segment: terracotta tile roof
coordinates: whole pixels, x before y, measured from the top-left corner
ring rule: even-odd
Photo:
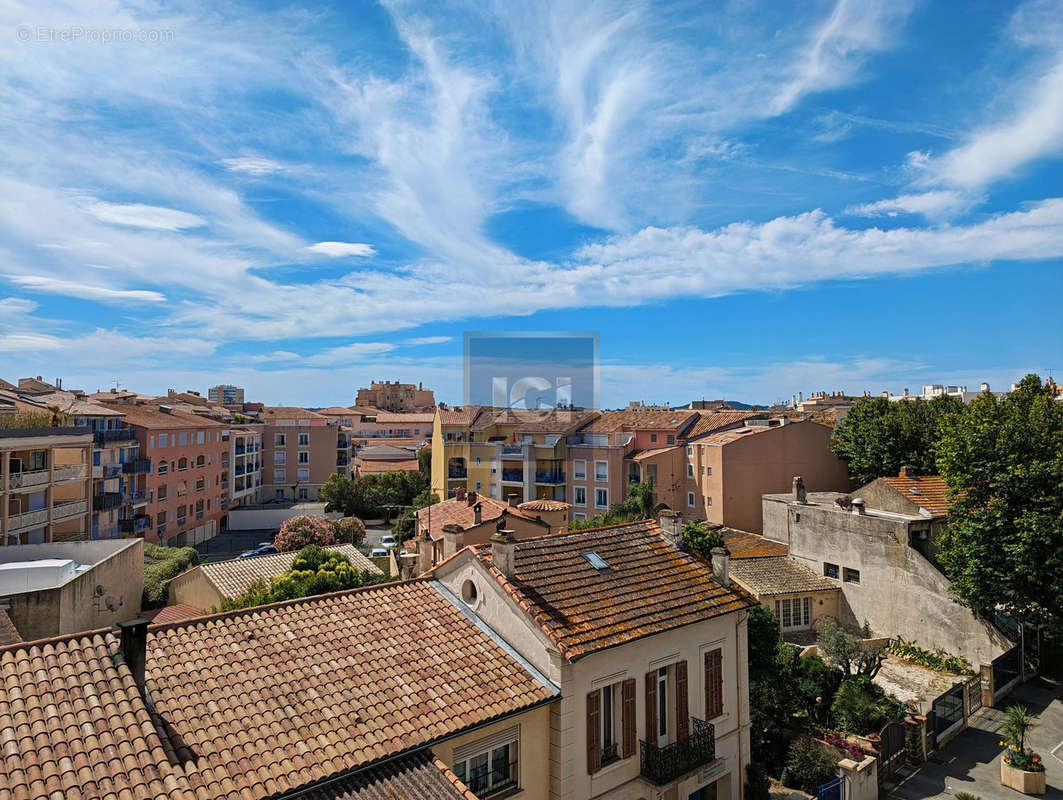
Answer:
[[[516,542],[514,578],[508,579],[491,564],[491,545],[480,545],[473,548],[498,582],[528,612],[568,661],[574,661],[591,653],[754,605],[756,601],[740,589],[722,587],[714,578],[710,567],[666,542],[656,521],[646,521],[520,540]],[[585,556],[593,551],[610,566],[602,573]]]
[[[764,418],[768,416],[762,412],[744,411],[720,411],[715,413],[699,412],[699,418],[692,427],[685,435],[687,439],[694,439],[729,427],[738,425],[748,419],[755,418]]]
[[[204,611],[189,605],[177,604],[142,612],[141,618],[147,619],[154,624],[166,624],[195,618],[203,615]]]
[[[629,457],[636,461],[645,461],[661,455],[676,449],[677,445],[671,445],[662,447],[648,449],[636,452]]]
[[[358,469],[361,473],[381,473],[402,471],[407,472],[417,472],[419,469],[419,462],[415,459],[410,460],[400,460],[396,461],[386,460],[369,460],[363,461],[359,464]]]
[[[788,546],[784,543],[768,539],[760,535],[731,528],[720,528],[720,533],[724,536],[725,545],[731,556],[733,564],[733,559],[757,558],[765,556],[784,556],[788,554]]]
[[[903,476],[901,477],[886,477],[879,479],[909,500],[927,511],[934,517],[946,516],[949,512],[950,504],[947,485],[940,476]]]
[[[377,424],[432,424],[435,416],[433,412],[400,412],[378,411],[376,415]]]
[[[11,620],[5,609],[0,608],[0,646],[21,642],[22,638],[18,631]]]
[[[584,409],[569,410],[565,409],[549,409],[535,410],[483,408],[470,425],[471,430],[482,431],[496,425],[516,426],[516,433],[551,433],[564,434],[575,430],[596,416],[598,412]]]
[[[579,430],[585,433],[609,433],[621,430],[656,430],[675,431],[689,422],[690,418],[696,416],[697,412],[686,409],[672,410],[668,411],[647,409],[632,409],[604,412],[589,425]]]
[[[710,433],[698,438],[697,444],[715,446],[722,446],[744,437],[756,435],[776,430],[781,426],[751,425]]]
[[[280,575],[289,569],[298,552],[292,551],[246,558],[238,558],[204,564],[192,569],[199,569],[224,597],[235,597],[248,589],[255,580],[263,580],[268,583],[272,578]],[[348,557],[358,569],[376,575],[382,575],[381,570],[351,544],[344,544],[324,548],[339,552]]]
[[[0,795],[21,800],[92,797],[138,800],[215,800],[273,796],[308,786],[554,699],[557,688],[540,681],[427,581],[415,580],[286,602],[147,629],[146,690],[153,704],[149,711],[128,667],[121,661],[117,633],[96,631],[0,649],[0,735],[4,756],[0,764]]]
[[[325,415],[307,409],[296,407],[279,407],[265,406],[259,416],[267,422],[273,420],[286,419],[328,419]]]
[[[542,511],[562,511],[571,508],[571,505],[566,502],[543,498],[533,500],[520,503],[517,507],[522,510],[535,512]]]
[[[155,404],[139,404],[101,400],[106,407],[122,412],[125,416],[125,423],[148,429],[191,429],[226,428],[225,424],[197,415],[186,412],[178,408],[173,408],[172,413],[165,413]]]
[[[408,448],[397,447],[388,443],[382,443],[369,445],[359,451],[358,456],[363,460],[406,460],[416,456],[416,451]]]
[[[468,426],[475,417],[480,412],[480,407],[476,406],[460,406],[456,407],[439,408],[438,411],[441,425]]]
[[[786,556],[781,555],[755,558],[733,559],[730,566],[730,571],[733,578],[758,597],[801,592],[828,591],[840,591],[838,584]]]
[[[468,787],[441,761],[424,750],[416,753],[398,758],[302,795],[309,800],[478,800]]]
[[[17,386],[3,379],[0,379],[0,389],[11,390],[17,390]]]
[[[433,540],[443,539],[443,527],[448,524],[457,524],[466,530],[476,525],[474,507],[478,502],[481,507],[481,524],[497,521],[504,513],[529,520],[539,522],[539,516],[533,512],[510,506],[507,502],[477,494],[476,503],[470,505],[466,499],[449,498],[417,512],[418,528],[426,527],[430,520],[431,526],[429,532]],[[547,523],[541,523],[545,529]]]

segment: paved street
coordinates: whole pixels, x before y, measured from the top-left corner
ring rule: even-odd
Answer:
[[[903,780],[888,796],[902,800],[929,800],[933,798],[945,799],[960,792],[969,792],[986,800],[1016,800],[1022,795],[1001,785],[999,781],[1000,730],[1005,717],[1004,709],[1010,704],[1021,703],[1039,716],[1039,724],[1028,737],[1030,744],[1041,756],[1046,766],[1047,789],[1046,800],[1063,800],[1063,702],[1059,697],[1060,686],[1036,680],[1021,687],[1002,703],[1002,707],[982,710],[973,718],[972,725],[918,770]]]

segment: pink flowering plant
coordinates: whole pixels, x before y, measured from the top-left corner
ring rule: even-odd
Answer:
[[[275,546],[281,551],[293,551],[300,550],[309,545],[315,544],[323,547],[337,544],[335,524],[325,516],[301,515],[287,520],[282,526],[274,541]]]

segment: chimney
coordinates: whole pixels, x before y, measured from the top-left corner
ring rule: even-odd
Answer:
[[[803,393],[799,391],[798,394],[798,401],[801,402],[803,401]]]
[[[432,569],[434,558],[434,545],[431,537],[427,529],[422,529],[417,541],[418,555],[418,571],[420,575],[428,572]]]
[[[477,503],[473,506],[474,516],[474,524],[479,526],[482,522],[482,503]]]
[[[469,490],[466,495],[466,501],[469,506],[473,506],[477,501],[477,494],[475,491]]]
[[[455,499],[461,501],[465,499],[466,493],[466,488],[462,486],[459,486],[454,489],[454,495]]]
[[[990,385],[986,382],[980,382],[980,392],[984,393],[990,391]]]
[[[719,547],[711,549],[711,558],[713,575],[720,584],[725,587],[729,587],[729,564],[730,556],[728,550],[723,547]]]
[[[909,395],[909,390],[908,388],[904,388],[903,391],[903,395],[904,397],[908,397]]]
[[[448,557],[464,548],[464,530],[459,524],[449,523],[443,526],[443,535],[444,547],[443,554],[444,558]]]
[[[143,696],[145,686],[146,643],[148,620],[139,618],[120,622],[115,625],[119,632],[121,655],[123,661],[131,671],[138,689]]]
[[[492,564],[497,569],[508,579],[513,578],[515,571],[515,554],[516,540],[514,530],[503,529],[498,531],[491,539]]]
[[[807,494],[805,485],[801,476],[793,476],[793,499],[797,502],[803,504],[807,502],[806,498]]]
[[[899,477],[906,478],[914,478],[918,476],[916,469],[909,465],[903,465],[899,471]]]
[[[519,496],[515,493],[511,493],[507,495],[507,497],[509,506],[514,507],[518,506],[517,497]]]
[[[664,536],[673,544],[677,546],[681,543],[682,514],[668,509],[664,509],[659,513],[658,522]]]
[[[866,515],[866,510],[864,500],[861,498],[853,498],[851,501],[851,505],[852,513],[856,515]]]

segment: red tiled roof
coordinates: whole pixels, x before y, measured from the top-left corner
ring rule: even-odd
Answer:
[[[755,418],[762,418],[766,416],[763,412],[741,411],[720,411],[714,413],[700,412],[698,419],[689,431],[685,434],[687,439],[692,439],[733,426],[738,425],[748,419]]]
[[[204,611],[189,605],[178,604],[141,612],[141,618],[147,619],[154,624],[165,624],[183,621],[204,615]]]
[[[466,499],[449,498],[417,512],[419,530],[430,521],[431,525],[429,533],[433,540],[443,539],[443,527],[448,524],[457,524],[466,530],[476,525],[474,507],[478,502],[481,507],[481,524],[498,520],[505,513],[532,521],[541,522],[537,514],[511,506],[506,502],[477,494],[476,502],[470,505]]]
[[[907,499],[929,512],[934,517],[947,516],[951,505],[948,497],[948,486],[940,476],[902,476],[900,477],[882,477],[882,481]]]
[[[670,410],[631,409],[605,412],[589,425],[579,430],[584,433],[609,433],[621,430],[656,430],[675,431],[682,427],[696,412],[686,409]]]
[[[723,535],[726,547],[733,559],[755,558],[771,556],[784,556],[788,554],[788,546],[784,543],[768,539],[760,535],[732,528],[723,527],[718,530]]]
[[[265,406],[259,416],[266,421],[282,419],[293,419],[297,420],[306,419],[321,419],[328,418],[323,414],[298,407],[279,407]]]
[[[419,462],[415,459],[410,460],[391,461],[385,460],[365,460],[360,463],[358,467],[359,472],[364,473],[382,473],[402,471],[409,472],[417,472],[419,469]]]
[[[313,790],[303,795],[306,800],[478,800],[468,787],[441,761],[424,750],[413,754],[394,759],[378,766]]]
[[[514,578],[508,579],[491,564],[491,545],[480,545],[472,548],[498,582],[530,615],[570,662],[598,651],[755,605],[754,599],[740,589],[722,587],[714,578],[710,567],[666,542],[656,521],[645,521],[516,541]],[[585,556],[593,551],[609,565],[609,571],[599,572]]]
[[[118,401],[99,400],[107,407],[125,414],[125,423],[148,429],[179,429],[226,428],[223,423],[173,407],[170,413],[163,412],[156,404],[137,404]]]
[[[698,438],[697,444],[723,446],[739,439],[779,429],[782,426],[754,425],[753,425],[713,432]]]
[[[0,795],[28,800],[80,797],[207,800],[263,797],[289,792],[426,745],[472,727],[554,699],[556,690],[537,679],[427,581],[413,580],[309,598],[148,628],[146,688],[152,702],[150,711],[122,659],[117,633],[99,630],[0,649],[0,738],[4,753],[0,773]]]
[[[522,510],[535,512],[542,511],[562,511],[571,508],[571,505],[562,501],[553,500],[548,498],[541,498],[519,503],[518,508]]]
[[[438,412],[440,419],[440,424],[447,425],[468,426],[475,417],[480,412],[480,407],[476,406],[460,406],[456,407],[439,408]]]

